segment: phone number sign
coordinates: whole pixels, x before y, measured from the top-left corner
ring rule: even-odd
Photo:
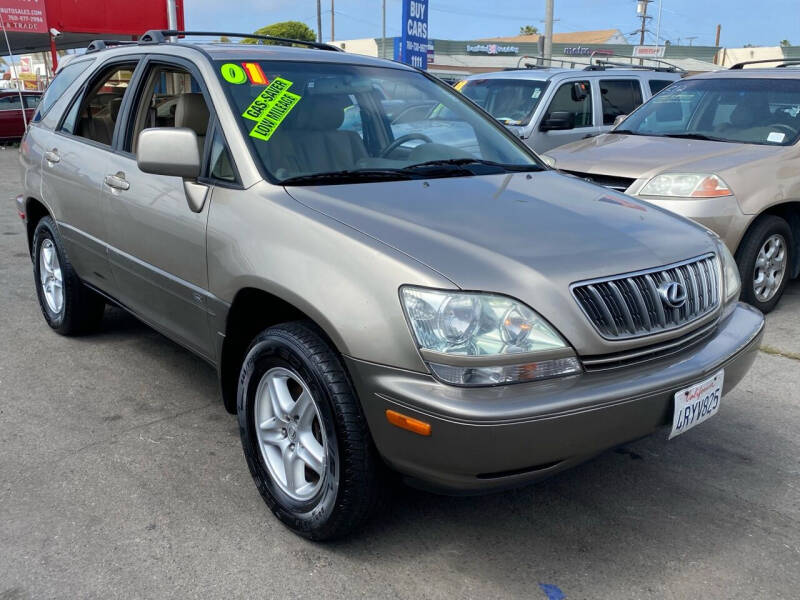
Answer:
[[[398,59],[404,63],[422,69],[426,69],[428,61],[428,0],[403,0],[402,25],[402,35],[400,41],[399,55]]]
[[[45,14],[45,4],[44,0],[0,0],[0,17],[7,31],[12,32],[41,33],[47,33],[48,29]]]

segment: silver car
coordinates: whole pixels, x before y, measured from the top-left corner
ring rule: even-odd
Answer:
[[[458,83],[455,87],[505,125],[531,148],[540,153],[562,145],[609,131],[618,118],[628,114],[661,90],[681,78],[681,73],[668,67],[648,69],[604,68],[602,64],[584,69],[550,68],[536,68],[474,75]]]
[[[605,449],[663,429],[673,438],[713,416],[753,362],[764,325],[761,313],[738,302],[740,284],[734,261],[720,240],[706,229],[651,205],[547,169],[523,143],[448,87],[417,70],[389,61],[346,54],[317,43],[305,48],[266,45],[169,43],[164,32],[150,32],[137,44],[93,48],[61,70],[49,88],[21,146],[24,188],[17,206],[27,228],[36,289],[45,321],[58,333],[71,336],[97,327],[106,302],[116,303],[216,367],[225,409],[238,416],[244,455],[258,490],[278,519],[300,534],[320,541],[358,529],[374,508],[386,468],[425,488],[452,493],[475,493],[519,486],[556,473]],[[431,140],[425,127],[395,137],[376,89],[405,88],[415,105],[434,103],[472,134],[474,151]],[[361,132],[343,128],[348,110],[360,112]]]

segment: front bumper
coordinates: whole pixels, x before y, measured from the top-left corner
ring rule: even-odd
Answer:
[[[442,384],[425,374],[405,371],[348,358],[347,362],[378,450],[389,465],[424,487],[447,493],[475,493],[517,486],[542,478],[580,462],[604,450],[647,435],[671,422],[674,392],[725,368],[725,394],[734,388],[752,365],[763,333],[764,320],[760,312],[741,303],[719,325],[713,336],[683,353],[634,366],[533,383],[484,388],[460,388]],[[390,425],[384,414],[388,408],[431,424],[431,435],[427,438]]]
[[[732,253],[735,253],[743,236],[755,216],[742,213],[737,198],[731,196],[716,198],[690,199],[656,197],[635,195],[640,199],[690,219],[701,224],[715,232],[726,244]]]

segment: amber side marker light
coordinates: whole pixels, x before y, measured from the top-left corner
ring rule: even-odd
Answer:
[[[390,424],[423,436],[431,436],[431,424],[409,417],[392,410],[386,410],[386,417]]]

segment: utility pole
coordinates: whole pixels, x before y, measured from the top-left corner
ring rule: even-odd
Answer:
[[[643,47],[645,40],[646,26],[648,17],[647,14],[647,10],[648,4],[653,0],[637,0],[637,13],[641,19],[642,22],[640,32],[640,38],[639,45]],[[640,66],[644,64],[642,58],[639,61]]]
[[[715,46],[719,47],[720,43],[721,29],[721,24],[718,24],[716,29]]]
[[[382,5],[382,29],[381,52],[381,57],[384,57],[385,52],[386,34],[386,0],[383,0]]]
[[[335,41],[335,18],[334,1],[336,0],[331,0],[331,41]]]
[[[545,25],[544,46],[544,50],[543,54],[545,59],[551,59],[552,55],[552,42],[553,28],[554,6],[554,0],[546,0]]]
[[[661,42],[660,33],[662,13],[662,0],[659,0],[658,13],[657,23],[656,36],[656,45],[658,46],[662,45]]]
[[[322,23],[321,4],[321,0],[317,0],[316,4],[317,10],[317,34],[318,42],[322,43]]]

